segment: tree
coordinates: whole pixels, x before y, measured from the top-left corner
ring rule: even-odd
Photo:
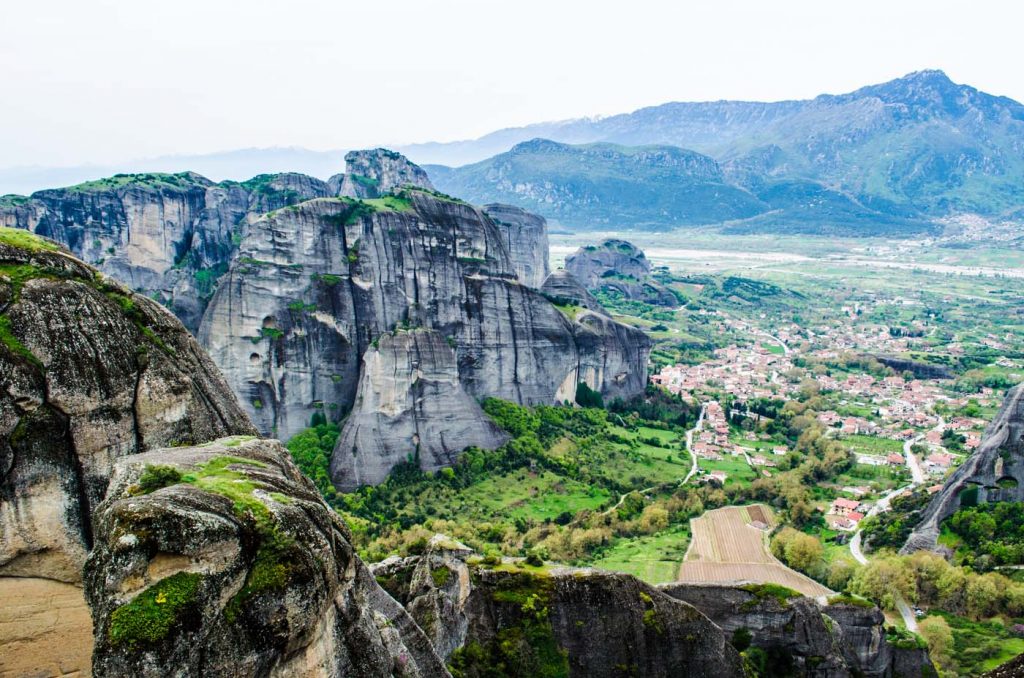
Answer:
[[[599,392],[590,388],[585,382],[579,382],[577,388],[575,397],[576,403],[582,407],[595,408],[604,408],[603,398]]]
[[[930,658],[946,675],[957,676],[957,666],[951,655],[953,648],[953,636],[951,628],[944,618],[939,616],[929,616],[919,622],[918,631],[928,644]]]

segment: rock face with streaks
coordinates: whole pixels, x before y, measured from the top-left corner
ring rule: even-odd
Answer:
[[[395,460],[418,457],[425,468],[452,461],[459,445],[495,446],[502,440],[473,401],[490,395],[533,405],[571,400],[580,380],[610,396],[628,396],[643,389],[650,343],[641,332],[616,324],[596,304],[592,314],[565,315],[537,292],[548,271],[545,221],[513,207],[494,205],[484,210],[434,192],[424,171],[395,152],[378,149],[347,154],[347,173],[324,182],[297,174],[261,175],[248,181],[214,184],[194,174],[122,175],[73,187],[0,201],[0,219],[22,229],[48,234],[132,287],[165,303],[195,332],[262,433],[288,438],[307,426],[316,412],[338,421],[358,404],[334,468],[338,486],[351,489],[354,482],[380,482]],[[388,394],[370,393],[376,380],[362,375],[363,368],[380,370],[390,358],[375,350],[381,336],[400,329],[431,329],[430,346],[449,345],[453,359],[437,350],[424,353],[441,362],[416,366],[390,352],[411,382]],[[417,394],[428,383],[452,410],[441,410]],[[372,448],[381,459],[346,460],[361,447]],[[367,405],[375,402],[392,409],[378,412]],[[422,436],[445,426],[445,435]],[[421,372],[437,378],[417,383]],[[394,410],[400,401],[410,410]]]
[[[199,336],[261,430],[286,438],[307,426],[314,412],[323,411],[334,419],[353,410],[332,461],[332,474],[339,490],[382,481],[393,461],[418,457],[424,469],[454,458],[454,444],[492,447],[502,440],[472,400],[493,396],[531,405],[571,400],[580,380],[610,396],[628,396],[643,389],[650,343],[642,333],[595,314],[568,317],[536,291],[521,283],[500,228],[479,208],[423,190],[408,188],[380,199],[365,201],[344,198],[313,200],[272,213],[250,225],[233,266],[222,281],[204,317]],[[416,435],[416,430],[440,430],[426,419],[435,415],[456,426],[454,437]],[[424,388],[444,397],[451,410],[443,412],[420,397]],[[375,376],[389,369],[403,373],[382,392]],[[397,351],[398,347],[425,350],[417,367]],[[413,329],[430,331],[386,338],[382,335]],[[384,460],[363,452],[364,445],[386,455]]]
[[[158,446],[201,442],[232,433],[256,433],[220,374],[183,326],[161,306],[99,276],[96,271],[48,242],[22,232],[2,229],[0,233],[0,418],[0,574],[42,576],[72,583],[80,580],[80,569],[90,544],[90,510],[102,499],[114,460]]]
[[[379,336],[376,344],[365,351],[356,401],[344,427],[332,464],[332,475],[338,485],[348,487],[379,481],[396,465],[407,460],[411,453],[422,469],[432,471],[454,465],[461,451],[471,445],[494,448],[509,439],[482,411],[478,402],[462,389],[454,350],[436,330],[399,330]]]
[[[108,495],[95,514],[96,544],[87,564],[86,593],[95,621],[94,673],[97,677],[188,675],[219,676],[448,676],[448,672],[427,638],[405,610],[380,588],[353,550],[345,523],[324,503],[312,483],[301,474],[280,442],[234,437],[199,447],[163,449],[123,459],[115,465]]]
[[[425,171],[409,161],[399,153],[385,149],[380,148],[372,150],[351,151],[345,155],[346,172],[332,177],[327,181],[333,195],[355,198],[376,198],[409,186],[421,188],[430,191],[435,190]]]
[[[447,657],[450,666],[464,676],[493,675],[494,669],[516,675],[565,675],[582,678],[599,678],[626,675],[657,676],[743,676],[741,659],[724,632],[693,607],[627,575],[562,567],[531,567],[517,561],[488,564],[460,544],[439,535],[432,539],[425,555],[390,559],[372,567],[376,579],[401,603],[432,638],[440,654]]]
[[[541,287],[550,272],[549,249],[546,220],[542,217],[514,206],[496,203],[484,206],[484,211],[494,222],[504,236],[506,245],[518,278],[524,284],[537,290]]]
[[[192,332],[198,327],[201,315],[219,277],[225,272],[247,221],[257,215],[305,200],[329,195],[326,182],[298,174],[261,175],[247,181],[214,183],[194,173],[120,175],[67,188],[38,191],[29,198],[7,197],[0,204],[0,225],[28,230],[60,242],[80,258],[128,286],[167,304]]]
[[[583,247],[566,258],[565,267],[589,290],[601,289],[619,294],[624,298],[662,306],[673,307],[679,305],[677,297],[666,287],[652,278],[650,264],[642,250],[627,241],[616,239],[607,239],[599,245]]]
[[[750,645],[765,651],[775,666],[772,675],[810,676],[825,678],[857,676],[887,678],[936,675],[926,650],[898,648],[886,640],[883,615],[879,609],[868,603],[848,603],[824,605],[795,593],[787,598],[761,585],[735,587],[711,585],[670,584],[659,587],[665,594],[688,603],[706,615],[732,638],[749,632]]]
[[[935,550],[942,522],[959,509],[965,492],[975,495],[977,504],[992,502],[1024,502],[1024,387],[1016,386],[1008,391],[1000,410],[985,431],[981,444],[945,482],[941,490],[933,496],[920,521],[902,548],[902,553],[911,553],[917,550]]]
[[[213,364],[177,319],[155,302],[128,291],[48,241],[23,231],[0,228],[0,576],[4,584],[3,599],[18,616],[0,615],[0,673],[17,675],[60,675],[87,670],[92,645],[88,614],[82,594],[82,567],[93,542],[92,517],[107,488],[112,468],[118,459],[156,447],[204,442],[227,434],[255,434],[255,430]]]

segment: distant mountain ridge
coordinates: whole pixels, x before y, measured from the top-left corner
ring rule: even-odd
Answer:
[[[496,142],[530,143],[538,135],[565,144],[611,143],[630,147],[656,145],[689,149],[718,161],[726,185],[745,190],[767,207],[749,224],[732,227],[749,230],[815,230],[814,222],[821,220],[824,232],[914,232],[926,229],[928,220],[953,212],[971,212],[993,217],[1018,215],[1024,202],[1024,104],[951,82],[942,71],[924,71],[841,95],[823,95],[811,100],[768,103],[727,101],[699,103],[670,103],[607,118],[550,123],[496,132],[475,141],[451,145],[454,158],[471,156],[474,148],[490,150]],[[559,193],[564,175],[552,174],[546,159],[531,167],[522,156],[532,147],[516,145],[507,153],[453,170],[430,168],[440,188],[473,199],[501,199],[527,206],[521,185],[547,185],[549,192]],[[641,219],[606,201],[603,211],[617,213],[617,225],[648,227],[654,222],[667,226],[694,223],[693,214],[661,214],[653,208]],[[584,198],[577,213],[578,228],[594,222],[605,224],[605,214],[591,212],[590,203]],[[404,149],[421,161],[442,155],[443,145]],[[531,204],[546,216],[557,218],[571,207],[556,200],[557,205]],[[721,210],[704,207],[703,223],[720,223]],[[626,182],[641,178],[624,173],[619,179]],[[657,174],[661,169],[651,166],[644,173]]]
[[[953,82],[941,71],[927,70],[844,94],[770,103],[741,101],[673,102],[603,118],[584,118],[499,130],[475,140],[396,146],[416,163],[432,163],[431,178],[443,191],[477,202],[503,201],[533,210],[574,228],[612,227],[658,229],[709,223],[733,231],[751,231],[896,235],[935,231],[935,219],[953,213],[976,213],[990,218],[1020,220],[1024,214],[1024,104]],[[242,178],[266,171],[299,171],[322,179],[341,170],[342,152],[277,148],[151,159],[117,171],[195,171],[219,179]],[[0,191],[65,184],[109,173],[108,168],[0,169]]]

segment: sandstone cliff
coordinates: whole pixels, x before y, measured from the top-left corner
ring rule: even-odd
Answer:
[[[180,323],[157,303],[124,289],[49,242],[25,232],[0,228],[0,577],[4,578],[4,601],[24,614],[0,625],[0,668],[17,672],[26,667],[45,674],[87,669],[89,641],[78,626],[88,621],[81,592],[82,564],[93,543],[91,516],[104,495],[113,464],[119,458],[159,446],[205,442],[219,436],[256,432],[215,367]]]
[[[468,446],[497,447],[509,438],[482,411],[479,404],[463,390],[459,379],[454,350],[438,332],[429,330],[400,330],[381,335],[376,345],[366,350],[355,404],[346,422],[332,466],[336,477],[347,478],[354,485],[379,482],[396,464],[413,460],[424,470],[433,471],[454,465],[460,453]]]
[[[495,223],[505,238],[505,243],[518,278],[524,284],[537,290],[541,287],[550,272],[549,251],[546,220],[542,217],[514,206],[501,204],[489,204],[484,207],[484,211]]]
[[[1006,501],[1015,502],[1024,501],[1024,387],[1016,386],[1007,393],[1001,408],[986,430],[980,445],[950,477],[932,498],[921,519],[902,549],[905,554],[918,550],[935,550],[942,522],[959,508],[965,492],[975,495],[971,500],[980,503]]]
[[[615,323],[606,317],[569,317],[517,279],[516,268],[499,227],[479,208],[423,190],[408,187],[398,194],[362,201],[342,198],[313,200],[266,215],[249,226],[236,259],[213,297],[198,334],[261,430],[286,438],[307,426],[313,413],[323,411],[334,419],[356,407],[336,450],[331,472],[338,487],[345,490],[382,481],[391,461],[418,456],[425,468],[437,460],[452,459],[454,443],[493,447],[500,439],[472,401],[491,395],[531,405],[572,400],[579,380],[609,395],[627,396],[643,389],[650,343],[641,332]],[[381,353],[382,335],[405,329],[432,330],[431,346],[439,347],[439,338],[452,349],[453,359],[431,349],[431,365],[401,367],[411,381],[401,386],[401,402],[412,408],[418,399],[411,387],[451,389],[447,421],[459,423],[455,439],[418,435],[431,409],[384,412],[386,419],[402,426],[367,425],[383,421],[370,403],[400,402],[378,391],[375,382],[360,371],[377,370],[390,358]],[[386,462],[361,452],[368,431],[376,431],[369,449],[388,450]],[[434,376],[416,386],[417,370]]]
[[[67,188],[38,191],[29,198],[6,199],[0,206],[0,225],[28,230],[56,240],[80,258],[133,289],[160,300],[175,312],[190,330],[195,330],[218,277],[224,273],[248,218],[304,200],[329,195],[327,183],[299,174],[261,175],[245,182],[224,182],[218,185],[194,173],[120,175]]]
[[[886,640],[883,615],[877,607],[857,601],[826,605],[794,593],[788,598],[784,588],[776,590],[762,585],[736,587],[684,584],[670,584],[658,587],[667,595],[691,604],[718,625],[731,637],[748,632],[750,645],[765,651],[774,665],[772,675],[783,675],[834,678],[854,676],[886,678],[936,675],[925,650],[896,648]]]
[[[674,307],[679,304],[677,297],[667,288],[652,278],[650,264],[641,250],[627,241],[616,239],[607,239],[597,246],[585,246],[566,258],[565,267],[572,274],[588,289],[602,289],[615,292],[627,299],[641,301],[655,305]]]
[[[351,547],[346,527],[297,468],[280,442],[234,437],[198,447],[166,449],[126,458],[116,464],[107,497],[96,511],[96,544],[87,564],[86,593],[95,617],[95,676],[445,676],[449,675],[427,638],[402,607],[379,587]]]
[[[532,567],[517,561],[487,563],[460,544],[439,536],[432,540],[425,555],[402,559],[394,558],[373,567],[373,572],[385,588],[407,608],[457,674],[468,678],[489,675],[566,675],[583,678],[597,678],[627,675],[650,676],[744,676],[740,658],[723,631],[690,605],[674,599],[628,575],[561,567]]]
[[[372,150],[351,151],[345,155],[346,172],[331,177],[328,182],[332,195],[356,198],[376,198],[409,186],[423,188],[433,192],[434,188],[425,171],[409,161],[399,153],[385,149],[380,148]]]

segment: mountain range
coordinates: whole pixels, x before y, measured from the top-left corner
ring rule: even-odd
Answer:
[[[862,235],[901,235],[937,231],[936,219],[954,213],[976,213],[992,219],[1019,220],[1024,212],[1024,104],[952,82],[942,71],[928,70],[840,95],[822,95],[810,100],[771,102],[674,102],[604,118],[583,118],[500,130],[474,140],[397,146],[414,162],[423,163],[438,189],[477,203],[504,202],[535,211],[561,225],[576,229],[611,228],[663,229],[683,225],[715,225],[733,232],[775,232]],[[197,156],[177,156],[140,161],[117,171],[194,171],[216,179],[244,179],[262,171],[299,171],[322,179],[341,170],[342,152],[276,148],[243,150]],[[64,184],[109,173],[108,167],[0,169],[0,192]]]
[[[616,116],[502,130],[472,142],[407,149],[410,153],[462,159],[491,151],[496,145],[516,143],[509,151],[456,169],[434,166],[427,168],[439,189],[477,200],[501,200],[534,209],[578,229],[589,226],[668,227],[676,225],[724,223],[733,230],[842,232],[856,234],[900,233],[930,230],[933,218],[960,211],[998,218],[1012,216],[1024,202],[1024,105],[951,82],[942,71],[920,71],[896,80],[841,95],[823,95],[807,101],[671,103]],[[673,200],[687,204],[684,210],[672,205]],[[538,135],[557,143],[537,141]]]

